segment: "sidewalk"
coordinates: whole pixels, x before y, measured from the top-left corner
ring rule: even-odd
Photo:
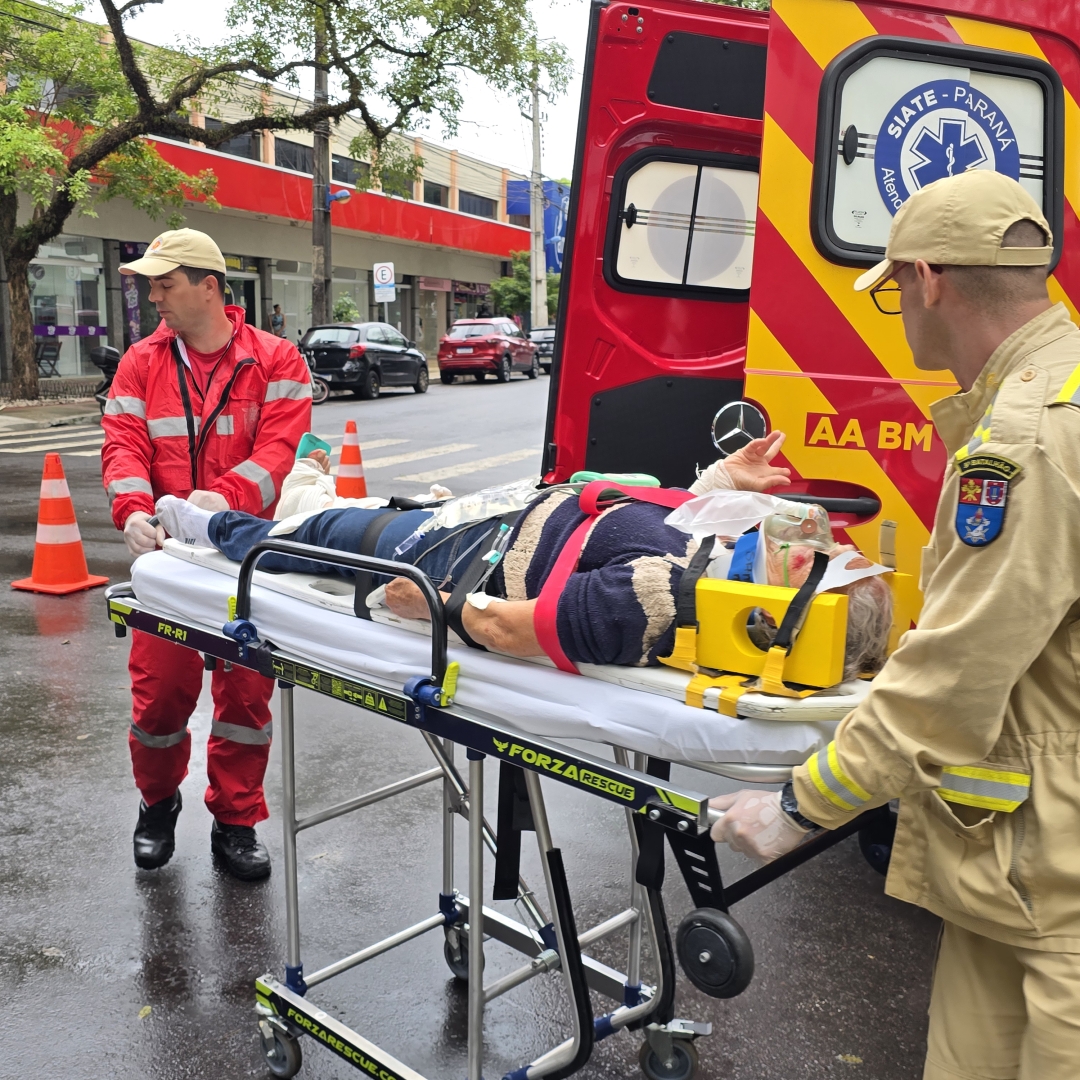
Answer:
[[[92,398],[84,401],[50,404],[21,404],[6,406],[0,405],[0,433],[15,433],[62,426],[96,424],[100,422],[100,411],[96,401]]]

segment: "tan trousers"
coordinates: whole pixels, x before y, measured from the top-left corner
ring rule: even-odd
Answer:
[[[1076,1080],[1080,1075],[1080,954],[1064,954],[1005,945],[945,922],[932,988],[927,1058],[922,1080]]]

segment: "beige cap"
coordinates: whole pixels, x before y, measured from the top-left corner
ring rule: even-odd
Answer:
[[[222,253],[211,237],[200,231],[186,228],[166,231],[153,240],[142,257],[119,267],[120,273],[129,275],[140,274],[150,277],[162,276],[182,266],[225,272],[227,268]]]
[[[997,266],[1045,266],[1051,262],[1053,240],[1050,227],[1036,201],[1018,182],[996,171],[975,169],[933,182],[912,195],[900,208],[893,219],[884,259],[857,279],[854,286],[856,291],[866,290],[891,277],[896,265],[921,259],[930,264]],[[1042,228],[1050,241],[1050,246],[1035,248],[1013,247],[1001,248],[1001,241],[1007,229],[1020,220],[1031,220]]]

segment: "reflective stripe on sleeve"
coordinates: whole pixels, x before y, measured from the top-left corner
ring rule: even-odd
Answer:
[[[309,399],[313,396],[310,382],[303,382],[291,380],[278,380],[267,383],[264,402],[281,399],[291,399],[298,400]]]
[[[812,782],[819,793],[832,804],[846,811],[856,810],[873,798],[844,773],[839,764],[834,741],[827,746],[807,761],[807,766]]]
[[[217,418],[216,425],[216,434],[220,436],[230,436],[234,434],[234,417],[231,415],[222,415]]]
[[[262,499],[262,509],[268,507],[274,500],[276,496],[276,491],[271,474],[254,460],[248,459],[235,466],[231,471],[254,483],[258,486]]]
[[[251,745],[270,745],[272,737],[272,721],[262,728],[253,728],[214,720],[211,727],[211,735],[236,743]]]
[[[149,481],[142,477],[133,476],[118,479],[109,483],[106,489],[110,504],[119,495],[139,492],[153,497],[153,489]]]
[[[960,461],[978,451],[986,442],[990,441],[993,409],[996,398],[995,394],[975,429],[971,439],[968,444],[957,451],[954,456],[954,460]]]
[[[1072,372],[1055,398],[1055,402],[1060,403],[1067,403],[1080,405],[1080,364]]]
[[[141,744],[149,748],[164,749],[180,744],[188,735],[188,730],[186,725],[178,731],[171,734],[158,736],[149,734],[140,728],[132,721],[130,725],[130,732]]]
[[[1029,797],[1031,778],[1027,774],[1010,770],[972,766],[968,767],[947,767],[942,770],[942,778],[938,793],[942,799],[955,803],[1011,813]]]
[[[118,396],[107,399],[103,415],[109,416],[122,415],[132,415],[145,418],[146,412],[146,404],[144,400],[129,396]]]
[[[150,439],[177,436],[188,436],[187,418],[182,416],[160,417],[146,421]],[[195,417],[195,432],[198,433],[200,424],[200,417]]]

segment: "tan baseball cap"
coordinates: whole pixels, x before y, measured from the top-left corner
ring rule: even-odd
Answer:
[[[142,257],[119,267],[120,273],[129,275],[140,274],[150,277],[162,276],[182,266],[225,272],[227,268],[222,253],[211,237],[200,231],[186,228],[166,231],[153,240]]]
[[[899,209],[893,220],[883,260],[858,278],[854,286],[856,291],[866,290],[891,277],[897,264],[914,262],[920,258],[930,264],[996,266],[1045,266],[1050,263],[1053,249],[1052,231],[1036,201],[1018,182],[996,171],[977,169],[933,182],[912,195]],[[1035,248],[1001,247],[1002,238],[1009,227],[1021,220],[1030,220],[1039,225],[1050,240],[1049,246]]]

